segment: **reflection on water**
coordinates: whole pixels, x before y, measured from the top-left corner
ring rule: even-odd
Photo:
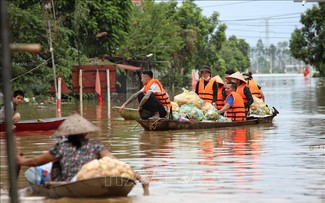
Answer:
[[[224,202],[325,202],[324,189],[324,178],[325,126],[324,79],[310,79],[306,80],[300,75],[253,75],[262,86],[268,105],[276,107],[280,113],[274,120],[273,124],[257,126],[201,130],[188,130],[153,132],[143,130],[141,126],[135,121],[125,121],[118,118],[117,112],[112,111],[108,116],[106,105],[97,105],[97,101],[89,101],[84,104],[84,116],[100,127],[103,132],[89,135],[90,138],[100,139],[111,152],[118,158],[128,163],[137,171],[151,179],[150,196],[142,197],[142,188],[138,183],[127,198],[111,198],[110,200],[116,202],[178,202],[180,198],[186,202],[201,202],[203,197],[205,201],[215,202],[216,198]],[[53,143],[48,134],[39,132],[31,134],[17,135],[17,146],[28,156],[36,155],[48,149]],[[49,106],[45,110],[26,105],[21,109],[24,118],[44,117],[55,116],[55,111]],[[0,138],[1,152],[1,187],[6,188],[5,142]],[[78,104],[63,104],[63,117],[79,110]],[[48,200],[45,202],[71,202],[71,199],[64,198],[59,200]],[[23,188],[26,184],[21,173],[19,179],[19,186]],[[120,105],[124,100],[120,101],[113,105]],[[79,202],[83,201],[92,202],[88,200],[74,200]],[[104,198],[104,202],[111,202]]]

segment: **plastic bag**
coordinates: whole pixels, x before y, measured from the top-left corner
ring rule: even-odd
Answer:
[[[205,117],[202,111],[198,108],[191,104],[186,104],[181,106],[179,112],[181,116],[189,119],[192,121],[201,121],[205,119]]]
[[[189,91],[183,88],[183,90],[184,92],[174,97],[174,101],[180,106],[184,105],[185,104],[191,104],[200,109],[201,109],[202,105],[203,107],[204,102],[195,92],[191,91]]]

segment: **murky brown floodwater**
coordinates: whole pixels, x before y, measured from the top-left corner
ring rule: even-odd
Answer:
[[[111,119],[109,119],[106,105],[99,107],[95,100],[84,104],[84,116],[102,128],[102,134],[93,134],[89,137],[102,140],[112,153],[118,158],[130,164],[137,171],[150,177],[151,181],[150,190],[150,196],[143,196],[141,185],[137,184],[127,198],[95,199],[69,199],[65,198],[57,200],[29,199],[24,201],[43,202],[136,202],[200,202],[207,201],[214,202],[218,201],[225,202],[325,202],[325,140],[325,82],[324,78],[305,80],[302,75],[256,75],[255,79],[262,85],[268,106],[275,106],[280,113],[270,125],[204,130],[192,130],[153,132],[144,131],[135,121],[125,121],[119,118],[116,112],[111,111]],[[28,156],[36,155],[46,150],[53,144],[52,140],[40,133],[17,138],[18,147]],[[25,104],[19,110],[24,118],[42,118],[55,116],[54,106],[37,107]],[[7,180],[5,142],[1,138],[1,188],[7,188]],[[63,104],[63,117],[79,109],[79,104]],[[22,171],[19,180],[20,189],[26,186]],[[117,99],[112,104],[119,105],[124,101],[124,97],[119,103]]]

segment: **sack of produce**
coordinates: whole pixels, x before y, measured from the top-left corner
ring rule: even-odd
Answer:
[[[191,104],[185,104],[181,106],[179,112],[181,116],[182,117],[190,119],[192,121],[201,121],[205,119],[203,112],[198,108]]]
[[[172,109],[173,112],[179,112],[179,105],[175,102],[171,101]]]
[[[184,105],[185,104],[191,104],[200,109],[203,106],[204,102],[195,92],[187,90],[183,88],[184,93],[179,94],[174,97],[174,101],[180,106]]]
[[[210,109],[204,114],[206,119],[209,120],[213,121],[217,121],[219,116],[218,112],[217,114],[217,109],[213,107],[213,108]]]
[[[221,115],[219,115],[218,120],[218,122],[232,122],[231,118],[226,117]]]
[[[211,103],[207,102],[204,102],[204,103],[201,109],[202,110],[204,114],[210,110],[216,110],[215,105],[214,107]]]
[[[135,175],[133,171],[129,165],[124,162],[108,157],[104,157],[98,160],[96,159],[89,162],[83,166],[77,174],[76,176],[76,180],[83,180],[91,178],[100,177],[114,176],[117,177],[124,177],[135,180]]]
[[[271,115],[272,113],[269,108],[263,101],[263,100],[258,98],[255,96],[253,96],[254,102],[251,104],[248,114],[252,116],[253,115],[264,116]]]

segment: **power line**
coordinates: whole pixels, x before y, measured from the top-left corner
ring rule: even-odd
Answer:
[[[255,31],[251,30],[239,29],[228,29],[225,31],[241,31],[245,32],[258,33],[265,33],[265,31]],[[270,31],[270,33],[277,34],[290,34],[292,33],[286,32],[280,32]]]

